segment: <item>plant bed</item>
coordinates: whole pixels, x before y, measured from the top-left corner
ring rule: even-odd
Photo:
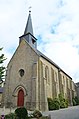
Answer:
[[[5,115],[5,119],[50,119],[49,116],[42,115],[42,114],[39,110],[35,110],[32,112],[28,113],[27,109],[24,107],[19,107],[21,108],[17,108],[14,113],[12,113]]]

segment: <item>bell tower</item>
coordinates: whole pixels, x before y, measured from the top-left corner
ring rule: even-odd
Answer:
[[[32,24],[31,13],[31,11],[29,11],[29,13],[26,26],[25,28],[24,35],[23,34],[20,38],[20,43],[23,38],[35,49],[37,49],[37,39],[34,37]]]

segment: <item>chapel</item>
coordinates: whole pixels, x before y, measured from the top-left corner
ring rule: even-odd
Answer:
[[[34,35],[33,30],[31,15],[31,12],[29,12],[29,13],[25,29],[23,35],[19,37],[19,44],[15,52],[9,62],[7,66],[7,68],[5,82],[3,97],[3,103],[5,106],[6,107],[12,106],[13,107],[18,107],[25,106],[28,110],[32,110],[37,109],[44,111],[48,110],[48,104],[47,99],[50,98],[54,99],[55,98],[61,93],[63,93],[65,98],[68,99],[69,103],[69,105],[72,105],[72,98],[76,96],[75,84],[74,83],[71,77],[64,71],[55,63],[41,52],[37,49],[37,40]]]

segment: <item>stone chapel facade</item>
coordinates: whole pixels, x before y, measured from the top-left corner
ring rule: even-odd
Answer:
[[[6,107],[10,106],[15,107],[23,106],[28,107],[26,108],[30,110],[34,109],[38,109],[43,111],[48,110],[48,105],[47,98],[52,98],[58,97],[59,92],[60,93],[63,93],[65,98],[66,98],[69,100],[69,104],[72,105],[72,99],[76,94],[75,85],[70,76],[63,71],[60,67],[47,57],[39,51],[37,49],[37,39],[34,37],[33,32],[31,16],[30,12],[29,14],[26,26],[24,33],[19,39],[19,45],[16,50],[9,63],[8,64],[6,74],[5,86],[4,87],[3,102]]]

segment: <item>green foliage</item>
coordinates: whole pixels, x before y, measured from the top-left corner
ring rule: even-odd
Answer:
[[[64,101],[64,95],[61,93],[58,95],[60,102],[63,101]]]
[[[16,116],[15,113],[12,113],[5,115],[5,119],[15,119]]]
[[[73,105],[74,106],[79,105],[79,100],[77,96],[76,97],[72,99]]]
[[[60,108],[60,104],[59,99],[56,98],[52,100],[51,98],[48,98],[48,106],[49,110],[58,110]]]
[[[76,102],[74,98],[72,99],[73,105],[74,106],[76,106]]]
[[[53,108],[54,110],[58,110],[60,107],[60,102],[58,98],[55,98],[53,101]]]
[[[68,106],[68,100],[64,98],[64,96],[61,92],[59,95],[60,107],[61,108],[67,108]]]
[[[33,117],[37,118],[42,117],[42,113],[38,110],[35,110],[33,113]]]
[[[68,99],[65,99],[65,108],[68,108]]]
[[[48,106],[49,110],[56,110],[60,108],[67,108],[68,106],[68,100],[64,98],[64,95],[60,93],[58,97],[58,98],[53,99],[53,100],[50,98],[48,98]]]
[[[37,119],[49,119],[49,116],[43,116],[42,113],[39,110],[35,110],[33,113],[31,113],[32,116],[29,115],[29,117],[26,108],[22,107],[21,108],[18,108],[15,110],[15,113],[10,113],[10,114],[5,115],[5,119],[32,119],[32,118],[37,118]],[[26,113],[27,113],[27,114]],[[27,115],[27,116],[26,116]]]
[[[74,97],[76,98],[74,98],[76,102],[76,105],[79,105],[79,100],[77,96]]]
[[[0,81],[2,81],[4,77],[5,67],[2,65],[6,59],[5,60],[4,54],[1,54],[0,57]],[[2,51],[2,48],[0,48],[0,51]]]
[[[65,103],[66,102],[62,101],[60,103],[60,108],[65,108]]]
[[[48,106],[49,110],[52,110],[53,106],[52,108],[53,104],[52,106],[53,100],[50,98],[48,98]]]
[[[21,108],[17,108],[15,111],[16,116],[20,119],[28,119],[28,113],[25,107],[19,107]]]

